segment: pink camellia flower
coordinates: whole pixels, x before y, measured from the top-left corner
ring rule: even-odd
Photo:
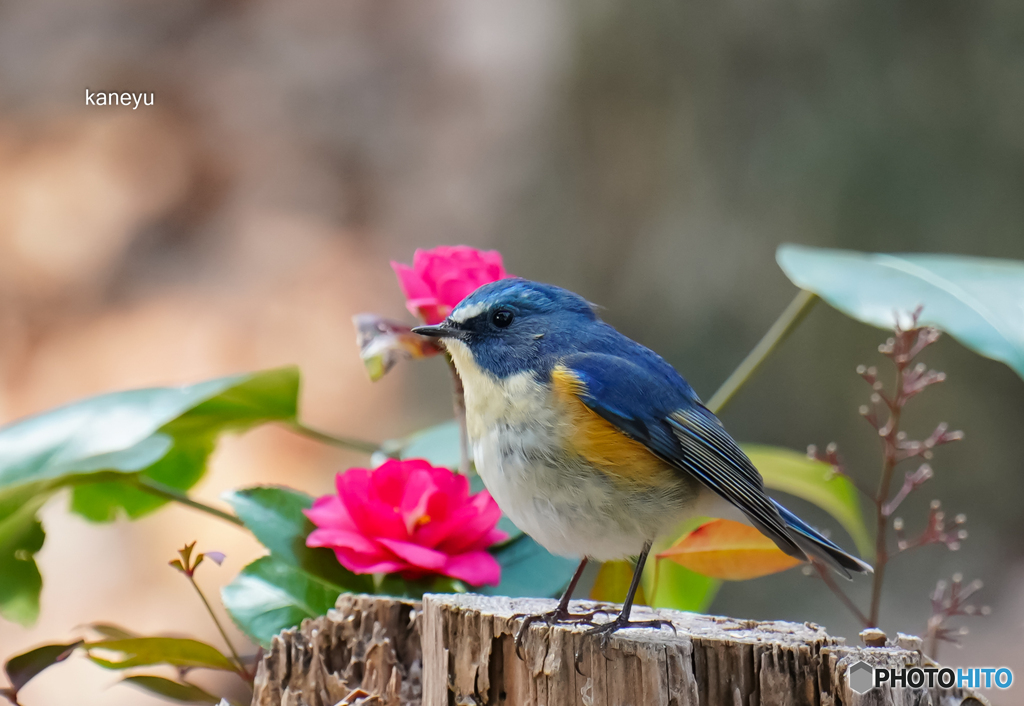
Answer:
[[[358,574],[399,572],[408,580],[432,574],[449,576],[475,586],[500,583],[500,564],[486,549],[507,536],[495,527],[502,513],[486,490],[470,496],[468,478],[445,468],[435,467],[425,460],[391,460],[373,470],[354,468],[336,476],[337,493],[319,498],[305,514],[317,527],[307,538],[307,546],[332,548],[342,566]]]
[[[509,277],[503,266],[501,253],[494,251],[483,251],[467,246],[440,246],[430,250],[416,249],[412,266],[392,261],[392,265],[407,299],[407,308],[429,325],[440,323],[462,299],[484,284]]]

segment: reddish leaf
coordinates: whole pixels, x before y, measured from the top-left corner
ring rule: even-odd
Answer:
[[[11,689],[5,690],[12,700],[20,689],[29,681],[45,669],[66,659],[81,645],[82,641],[68,644],[56,644],[42,646],[10,658],[4,665],[4,669],[12,685]]]
[[[722,519],[718,519],[707,523],[680,538],[673,546],[658,555],[658,559],[668,559],[700,574],[726,580],[744,580],[776,573],[797,565],[801,562],[779,550],[773,542],[756,529],[740,523]]]

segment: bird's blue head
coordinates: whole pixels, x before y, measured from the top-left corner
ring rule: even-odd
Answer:
[[[447,347],[460,371],[467,365],[474,364],[500,379],[526,371],[542,374],[559,358],[575,351],[580,337],[598,321],[592,306],[577,294],[555,286],[517,278],[500,280],[482,286],[463,300],[440,325],[415,327],[414,332],[439,339]]]

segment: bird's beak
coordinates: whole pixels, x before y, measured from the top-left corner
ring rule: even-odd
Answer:
[[[433,338],[463,338],[463,332],[456,328],[443,322],[443,324],[412,327],[412,332],[423,336]]]

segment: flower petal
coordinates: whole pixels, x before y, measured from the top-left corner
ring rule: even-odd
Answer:
[[[495,585],[500,584],[501,568],[497,560],[489,553],[485,551],[474,551],[450,557],[444,568],[444,573],[451,577],[459,579],[473,586],[479,586],[484,584]]]
[[[417,567],[437,572],[444,568],[449,559],[445,554],[431,549],[407,542],[385,539],[381,539],[378,541],[400,558]]]
[[[480,285],[478,283],[480,278],[470,276],[468,272],[450,272],[439,278],[435,288],[437,301],[446,306],[454,308],[467,296],[477,289]]]
[[[412,536],[423,519],[430,520],[429,507],[433,499],[439,496],[443,498],[438,491],[438,488],[429,472],[422,469],[417,469],[409,473],[408,480],[403,491],[400,507],[401,514],[408,533]]]
[[[310,533],[306,541],[306,546],[311,547],[345,548],[365,554],[372,554],[387,555],[386,551],[377,545],[373,540],[355,532],[329,528],[327,529],[317,529]]]
[[[361,574],[384,573],[392,573],[409,569],[409,565],[405,562],[392,558],[387,558],[374,555],[366,555],[344,548],[336,548],[334,552],[340,564],[354,573]]]
[[[372,471],[370,478],[372,489],[382,502],[394,508],[398,508],[402,500],[405,486],[408,480],[410,468],[399,459],[389,459]]]
[[[412,267],[396,262],[391,263],[406,296],[406,306],[413,313],[428,323],[434,324],[442,321],[453,308],[481,285],[507,277],[499,251],[483,251],[464,245],[452,246],[439,246],[429,250],[417,249],[414,254]]]
[[[478,251],[480,258],[488,267],[488,272],[493,274],[498,279],[503,279],[508,276],[504,268],[502,254],[496,250],[489,250],[487,251]]]
[[[430,467],[430,471],[435,482],[445,495],[449,497],[453,507],[464,505],[469,497],[470,482],[468,477],[460,473],[454,472],[447,468]]]
[[[337,495],[328,495],[316,499],[311,508],[303,511],[313,524],[321,528],[333,528],[355,530],[355,525],[345,505]]]
[[[499,529],[495,528],[489,531],[480,541],[480,545],[488,548],[496,544],[506,541],[510,537],[507,533]]]
[[[372,537],[386,537],[405,540],[408,535],[399,513],[394,506],[386,503],[381,500],[371,478],[373,472],[366,469],[354,468],[338,476],[337,483],[339,496],[351,515],[355,526],[360,533]]]
[[[438,545],[438,549],[450,554],[456,554],[471,550],[486,549],[491,543],[485,543],[488,533],[495,527],[501,516],[501,510],[485,489],[472,497],[467,507],[471,508],[469,515],[461,527]]]
[[[426,283],[420,274],[414,267],[410,267],[402,263],[391,261],[391,265],[399,281],[399,283],[407,299],[433,298],[434,294],[431,287]]]

